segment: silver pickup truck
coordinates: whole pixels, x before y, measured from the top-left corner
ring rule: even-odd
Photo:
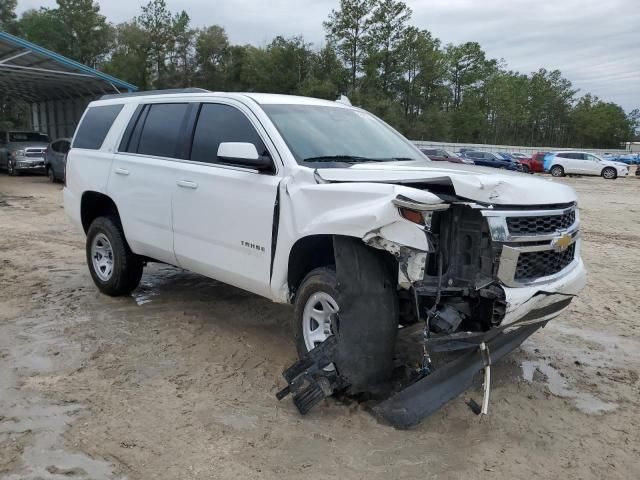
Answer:
[[[9,175],[16,175],[23,171],[35,171],[39,173],[44,173],[44,156],[49,142],[48,135],[39,132],[29,131],[0,131],[0,169],[6,170]]]

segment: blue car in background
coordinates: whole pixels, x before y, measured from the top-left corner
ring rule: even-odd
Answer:
[[[606,160],[623,163],[627,165],[631,165],[640,164],[640,154],[636,154],[614,155],[609,155],[605,154],[602,158]]]
[[[518,171],[522,171],[522,165],[515,161],[505,158],[493,153],[478,151],[468,150],[461,153],[460,156],[474,161],[476,165],[486,166],[496,168]]]

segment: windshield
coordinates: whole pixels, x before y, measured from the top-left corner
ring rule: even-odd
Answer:
[[[454,157],[458,156],[456,154],[451,152],[447,150],[443,150],[444,154],[450,157]]]
[[[39,142],[48,143],[48,136],[37,132],[9,132],[9,142]]]
[[[411,146],[408,142],[370,114],[357,110],[337,106],[297,105],[262,105],[263,109],[278,129],[298,163],[307,165],[313,162],[342,163],[358,163],[376,161],[398,161],[415,160],[428,161],[419,151]]]

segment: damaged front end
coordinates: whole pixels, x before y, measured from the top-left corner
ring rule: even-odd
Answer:
[[[417,423],[468,388],[477,372],[485,369],[485,399],[482,410],[486,414],[490,365],[522,343],[526,338],[566,308],[585,283],[585,272],[580,258],[579,217],[575,203],[529,208],[485,205],[446,196],[446,203],[425,203],[403,194],[395,197],[393,204],[402,219],[377,227],[358,239],[336,236],[334,242],[337,275],[340,288],[340,311],[333,320],[333,335],[284,373],[288,384],[278,398],[292,392],[302,414],[331,392],[366,393],[375,400],[372,410],[378,417],[397,427],[408,427]],[[393,257],[396,271],[391,272],[389,258],[375,253],[381,251]],[[446,353],[447,362],[432,362],[432,356]],[[329,373],[322,369],[333,362],[337,369]],[[416,226],[407,234],[407,220]]]

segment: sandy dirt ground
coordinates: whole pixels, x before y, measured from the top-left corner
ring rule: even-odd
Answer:
[[[562,179],[578,191],[582,209],[584,258],[589,270],[589,286],[565,313],[494,367],[490,415],[480,418],[464,404],[468,398],[482,399],[480,388],[472,389],[447,405],[416,428],[402,432],[380,424],[359,405],[329,400],[302,419],[288,399],[278,403],[273,395],[283,384],[280,373],[296,358],[289,326],[292,310],[231,287],[169,266],[151,265],[145,271],[140,287],[128,298],[110,298],[97,292],[85,267],[84,238],[68,224],[62,206],[62,187],[35,176],[12,178],[0,174],[0,478],[13,479],[296,479],[487,478],[640,479],[640,232],[640,177],[608,181],[598,178]]]

